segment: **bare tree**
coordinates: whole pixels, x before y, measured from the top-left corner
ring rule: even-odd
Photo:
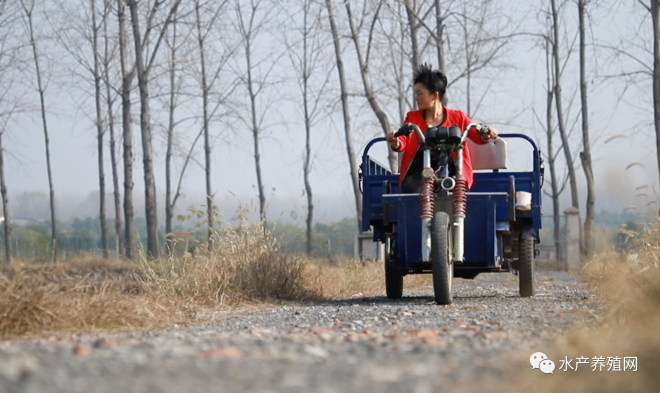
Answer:
[[[455,13],[442,11],[453,8],[454,0],[451,0],[446,3],[439,0],[434,0],[427,4],[422,1],[417,5],[417,0],[398,0],[404,3],[406,9],[407,21],[410,31],[410,46],[412,51],[410,58],[413,69],[419,66],[421,59],[420,52],[428,50],[430,46],[434,47],[437,59],[437,66],[440,71],[446,74],[446,69],[445,65],[446,61],[445,49],[446,43],[446,19]],[[427,40],[420,38],[422,29],[428,36]],[[443,98],[443,105],[447,102],[446,94]],[[402,23],[403,18],[399,18]]]
[[[553,124],[553,118],[554,86],[552,66],[551,43],[551,38],[545,35],[543,41],[546,52],[546,73],[547,77],[546,86],[546,103],[545,122],[541,121],[544,126],[546,137],[546,160],[550,175],[550,193],[544,190],[544,194],[550,196],[552,203],[553,231],[553,236],[556,257],[559,261],[562,255],[561,240],[561,215],[559,203],[559,197],[562,190],[557,179],[557,168],[556,159],[561,150],[555,150],[554,145],[554,138],[555,130]]]
[[[3,212],[2,220],[4,232],[4,249],[5,253],[4,258],[6,264],[11,264],[12,256],[12,232],[11,217],[9,205],[9,199],[5,176],[4,152],[3,141],[3,135],[5,131],[5,122],[0,129],[0,192],[2,200]]]
[[[306,230],[306,251],[308,255],[312,253],[313,245],[312,241],[313,235],[314,213],[313,193],[311,180],[312,162],[312,150],[311,141],[314,124],[320,113],[322,93],[329,80],[329,73],[325,72],[325,77],[316,77],[319,73],[325,71],[323,67],[321,41],[319,33],[321,8],[314,8],[314,2],[310,0],[305,0],[302,5],[302,22],[299,40],[295,44],[287,43],[288,51],[293,68],[296,74],[300,91],[300,98],[302,102],[305,133],[305,145],[303,163],[303,178],[307,203]],[[315,79],[320,83],[318,88],[313,87]],[[302,51],[298,50],[302,44]]]
[[[150,41],[150,35],[155,27],[155,15],[164,1],[155,1],[147,17],[147,24],[143,33],[140,27],[140,17],[137,0],[127,0],[130,11],[134,45],[136,70],[140,95],[140,123],[143,158],[143,164],[145,195],[145,212],[147,228],[147,252],[149,256],[156,258],[159,254],[157,208],[157,204],[153,157],[152,135],[149,100],[149,73],[153,65],[164,35],[175,14],[181,0],[174,0],[168,11],[165,21],[160,24],[160,30],[150,54],[147,45]]]
[[[553,92],[555,100],[555,107],[557,119],[557,124],[562,142],[562,146],[568,170],[572,207],[573,206],[579,209],[579,201],[573,156],[571,152],[571,146],[564,116],[564,108],[562,102],[562,88],[561,79],[562,73],[560,53],[559,22],[559,14],[556,0],[551,0],[551,6],[552,32],[552,41],[553,77],[554,85]]]
[[[102,79],[100,62],[99,43],[99,32],[101,28],[97,22],[97,11],[96,0],[91,0],[92,32],[93,73],[95,105],[96,115],[97,141],[98,174],[99,186],[99,218],[101,234],[102,250],[102,254],[104,258],[108,258],[108,241],[106,217],[105,196],[105,181],[104,158],[104,141],[105,127],[103,123],[102,99],[103,95],[101,84]]]
[[[259,209],[260,219],[263,223],[265,228],[267,227],[266,212],[267,206],[261,167],[261,154],[260,141],[262,130],[263,114],[259,108],[259,98],[266,85],[266,81],[276,62],[269,58],[271,65],[257,75],[258,66],[263,66],[264,59],[260,62],[256,60],[255,55],[258,51],[254,44],[266,21],[267,10],[263,8],[261,0],[251,0],[248,4],[244,4],[240,1],[236,0],[235,6],[238,31],[244,52],[245,66],[242,81],[247,90],[249,102],[250,114],[249,120],[243,120],[251,131],[253,140],[253,151],[259,200]]]
[[[339,32],[336,24],[332,0],[325,0],[326,7],[335,51],[336,65],[340,87],[345,139],[351,177],[353,188],[353,192],[356,208],[359,230],[361,230],[362,208],[362,196],[359,188],[358,169],[355,159],[355,152],[353,146],[349,102],[349,93],[345,73],[343,56]]]
[[[213,194],[211,183],[213,168],[211,161],[212,145],[211,124],[219,109],[223,106],[238,84],[234,84],[225,89],[218,89],[216,85],[220,80],[220,76],[234,52],[233,47],[226,48],[223,39],[223,26],[220,22],[226,7],[226,0],[221,3],[195,0],[192,5],[193,9],[190,13],[194,19],[189,30],[179,32],[179,26],[176,19],[185,20],[189,12],[185,11],[172,22],[170,32],[165,38],[170,51],[168,69],[169,76],[167,140],[166,157],[166,233],[171,234],[175,206],[183,191],[183,180],[190,163],[194,160],[194,148],[203,137],[205,156],[203,167],[205,172],[207,216],[207,247],[211,247],[211,242],[217,208],[212,198]],[[175,111],[178,105],[179,96],[189,94],[196,100],[197,95],[181,90],[187,77],[196,81],[199,87],[202,104],[201,122],[202,126],[185,153],[180,154],[185,158],[176,180],[172,168],[176,148],[182,146],[175,144],[175,129],[182,120],[175,120]],[[189,42],[195,44],[194,48],[185,46]],[[180,50],[186,51],[180,54]]]
[[[413,105],[414,99],[414,93],[411,87],[410,69],[411,57],[409,50],[409,39],[408,37],[410,29],[407,22],[402,18],[396,18],[402,23],[388,23],[379,18],[380,30],[379,34],[383,35],[387,41],[387,46],[391,48],[389,57],[391,61],[389,62],[392,75],[391,82],[394,89],[393,101],[395,100],[397,104],[398,114],[398,123],[403,122],[406,114]],[[405,6],[397,2],[392,4],[388,4],[388,9],[391,14],[398,15],[402,14]]]
[[[108,228],[106,210],[106,192],[105,169],[106,131],[110,129],[110,138],[113,178],[115,198],[115,216],[119,217],[121,209],[118,192],[118,186],[114,131],[114,125],[112,83],[115,78],[110,77],[110,64],[113,60],[110,54],[111,39],[108,35],[108,19],[112,8],[109,0],[102,0],[101,4],[96,0],[90,2],[84,1],[79,2],[74,9],[65,9],[67,17],[79,9],[87,10],[86,18],[81,18],[79,25],[71,24],[59,31],[58,38],[64,48],[82,69],[84,73],[78,73],[79,78],[92,85],[92,90],[88,84],[82,85],[82,91],[85,97],[91,90],[94,100],[94,123],[96,128],[97,158],[99,189],[99,218],[102,254],[104,258],[109,257]],[[120,236],[121,225],[115,225],[115,233],[118,242]],[[119,254],[119,248],[118,243],[114,253]],[[121,223],[121,219],[117,218],[116,222]]]
[[[559,157],[564,150],[563,144],[555,145],[557,132],[559,127],[554,123],[558,113],[554,106],[557,102],[555,95],[559,93],[557,89],[557,60],[556,43],[559,38],[555,34],[556,25],[550,10],[544,15],[548,24],[546,33],[532,36],[539,37],[545,51],[546,83],[546,94],[545,117],[538,119],[540,125],[544,130],[547,145],[545,149],[544,156],[549,175],[550,190],[544,187],[543,194],[550,197],[552,208],[553,230],[553,239],[556,257],[559,261],[563,256],[562,247],[561,222],[562,212],[560,208],[560,196],[569,184],[569,172],[566,168],[564,174],[560,173],[561,167],[558,163]],[[548,179],[546,175],[546,184]]]
[[[383,0],[376,2],[375,9],[368,20],[366,12],[362,14],[360,19],[356,21],[353,15],[349,1],[344,3],[351,35],[350,36],[354,44],[355,52],[357,58],[365,96],[371,108],[378,120],[384,135],[391,131],[389,120],[378,99],[375,90],[372,85],[370,71],[369,69],[372,51],[374,50],[373,39],[374,29],[379,16],[379,13],[383,5]],[[394,151],[388,149],[388,159],[393,172],[398,171],[398,163],[396,155]],[[361,29],[363,25],[368,23],[367,35],[367,41],[363,48],[361,42]],[[363,5],[367,8],[367,3]]]
[[[199,0],[195,0],[195,13],[200,72],[200,85],[202,96],[202,125],[204,137],[204,144],[205,160],[204,164],[205,172],[206,199],[207,217],[207,246],[209,251],[213,249],[212,238],[214,231],[214,217],[216,213],[214,202],[214,194],[212,188],[212,165],[211,161],[212,153],[210,124],[212,113],[209,107],[210,103],[210,95],[215,84],[218,80],[221,71],[225,65],[229,56],[222,56],[220,60],[216,63],[214,68],[208,66],[209,34],[217,27],[217,23],[224,10],[225,0],[221,3],[212,3],[212,7],[204,7]],[[209,15],[205,23],[203,15]]]
[[[654,120],[654,124],[656,140],[656,149],[659,179],[660,185],[660,0],[638,0],[639,4],[643,7],[650,13],[653,29],[653,57],[652,78],[653,98]],[[658,213],[660,216],[660,207]]]
[[[477,113],[484,97],[495,80],[493,76],[499,67],[506,67],[500,61],[504,54],[506,47],[517,33],[510,33],[517,30],[510,19],[498,14],[492,2],[463,2],[461,11],[453,13],[459,24],[462,35],[459,48],[452,58],[455,63],[464,64],[460,72],[452,78],[450,85],[460,80],[465,80],[465,98],[466,102],[465,111],[473,117]],[[478,99],[473,101],[475,82],[482,70],[489,73],[488,78],[482,78],[478,86],[481,93],[477,95]]]
[[[387,38],[387,46],[389,50],[393,73],[393,79],[391,83],[396,86],[396,97],[398,104],[401,123],[409,109],[414,106],[415,98],[414,89],[410,88],[411,75],[410,69],[415,70],[422,60],[421,52],[426,50],[428,42],[423,39],[420,30],[427,31],[428,27],[424,20],[428,12],[423,11],[424,1],[412,0],[401,0],[394,3],[384,3],[393,17],[390,23],[386,17],[377,18],[377,22],[382,26],[380,34],[384,34]],[[405,11],[406,18],[401,17]]]
[[[134,68],[129,70],[128,61],[128,47],[126,27],[126,0],[117,0],[118,10],[118,29],[121,74],[122,84],[121,90],[122,112],[122,134],[123,154],[122,158],[123,164],[124,180],[123,184],[124,192],[123,205],[125,229],[125,240],[126,244],[125,253],[126,257],[130,260],[134,260],[137,256],[137,233],[135,225],[134,216],[133,189],[134,185],[133,178],[133,139],[131,113],[131,92],[134,75]]]
[[[445,72],[444,36],[445,30],[445,25],[444,21],[445,17],[443,15],[441,5],[441,0],[434,0],[435,20],[435,42],[437,50],[438,63],[438,67],[440,71]]]
[[[113,92],[114,88],[112,84],[116,78],[110,76],[110,66],[113,59],[111,48],[112,37],[108,33],[109,16],[112,9],[111,0],[104,0],[103,23],[103,39],[104,43],[102,64],[103,62],[103,79],[105,90],[105,100],[107,116],[107,125],[109,133],[109,147],[111,166],[113,189],[113,198],[115,222],[114,226],[115,242],[115,254],[120,255],[122,248],[121,236],[122,222],[121,195],[119,183],[119,175],[117,155],[117,143],[115,133],[115,127],[114,104],[116,96]],[[121,86],[115,90],[121,90]],[[123,79],[120,74],[119,79]]]
[[[169,64],[168,62],[169,84],[168,121],[166,135],[165,174],[165,233],[166,239],[169,243],[173,228],[173,219],[175,203],[177,195],[172,196],[172,164],[174,140],[175,122],[175,114],[177,106],[178,87],[177,72],[179,67],[178,60],[179,39],[177,20],[174,19],[170,30],[171,34],[166,35],[165,41],[169,49]],[[168,253],[171,248],[168,247]]]
[[[0,41],[0,67],[3,71],[0,74],[0,173],[0,195],[2,202],[2,223],[4,231],[4,260],[7,265],[11,264],[12,258],[12,226],[8,192],[5,171],[5,149],[3,145],[3,138],[11,115],[16,111],[16,100],[8,98],[8,92],[11,91],[12,80],[3,78],[6,74],[5,70],[9,69],[15,62],[15,55],[16,49],[10,46],[7,37],[12,29],[14,17],[7,14],[7,0],[0,0],[0,36],[3,38]]]
[[[585,27],[585,9],[589,0],[577,0],[579,20],[579,25],[580,83],[581,110],[582,128],[582,138],[583,150],[580,154],[580,157],[585,175],[587,188],[586,207],[584,226],[584,253],[588,257],[593,253],[593,225],[595,210],[595,182],[592,165],[588,115],[588,100],[587,89],[585,43],[586,39]]]
[[[410,30],[411,63],[413,70],[420,65],[420,49],[418,41],[418,31],[420,27],[419,18],[420,11],[418,8],[417,0],[402,0],[405,6],[407,18],[407,24]]]
[[[656,151],[658,163],[659,180],[660,178],[660,0],[651,0],[651,5],[649,8],[652,17],[653,31],[653,96],[654,118],[654,123],[656,138]],[[659,216],[660,214],[660,207],[659,209]]]
[[[53,264],[57,258],[57,241],[56,218],[55,195],[50,153],[50,144],[47,117],[45,97],[46,85],[44,80],[44,75],[41,68],[41,54],[38,48],[34,25],[34,0],[21,0],[21,5],[24,13],[26,26],[33,57],[35,74],[37,82],[37,90],[39,97],[40,108],[42,127],[44,137],[46,162],[49,187],[50,213],[51,222],[50,259]]]
[[[200,10],[201,6],[199,0],[195,0],[195,15],[201,75],[202,111],[202,119],[204,135],[205,178],[206,196],[207,222],[207,247],[210,252],[213,248],[212,238],[214,225],[214,210],[213,195],[211,177],[211,152],[209,118],[209,84],[207,72],[206,57],[206,47],[205,43],[208,32],[203,30],[202,25],[202,19]],[[217,7],[213,15],[211,25],[213,25],[213,21],[216,20],[220,12],[221,7]]]

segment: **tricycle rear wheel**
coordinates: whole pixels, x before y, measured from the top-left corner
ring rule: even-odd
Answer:
[[[403,287],[403,275],[398,271],[397,265],[396,248],[394,242],[391,238],[388,238],[385,245],[385,261],[384,265],[385,269],[385,278],[386,294],[388,298],[395,299],[399,299],[402,297]]]
[[[519,292],[521,297],[530,297],[534,295],[533,269],[534,253],[534,243],[533,239],[525,239],[521,238],[519,244]]]
[[[453,264],[451,258],[452,242],[448,214],[444,212],[436,212],[432,220],[431,227],[431,250],[430,254],[433,282],[435,300],[437,304],[444,305],[452,304],[452,292]]]

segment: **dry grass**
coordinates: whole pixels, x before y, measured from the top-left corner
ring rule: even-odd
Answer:
[[[206,251],[205,245],[199,245],[195,254],[184,253],[175,257],[165,257],[158,260],[133,262],[92,257],[61,261],[55,264],[31,261],[16,261],[10,266],[0,267],[0,340],[27,335],[45,335],[95,331],[109,329],[150,329],[210,321],[219,313],[241,307],[256,307],[285,301],[335,299],[349,298],[355,295],[367,296],[380,295],[385,291],[382,263],[355,263],[350,259],[336,261],[314,260],[284,254],[278,250],[277,241],[259,225],[244,223],[236,227],[226,226],[216,232],[213,241],[213,252]],[[413,287],[424,280],[417,277],[406,278],[406,288]]]
[[[157,263],[142,260],[140,266],[146,277],[142,285],[152,291],[184,297],[194,303],[209,306],[228,304],[249,299],[301,299],[309,296],[302,280],[304,263],[302,259],[279,252],[276,240],[259,225],[244,223],[237,227],[225,226],[213,235],[213,251],[206,251],[205,246],[199,248],[197,255],[186,253],[180,256],[164,259]]]
[[[638,369],[636,373],[628,372],[622,374],[593,372],[589,368],[589,374],[571,375],[571,387],[578,391],[621,392],[633,392],[660,391],[660,335],[657,330],[660,325],[660,220],[656,220],[646,233],[630,233],[636,252],[625,255],[614,253],[605,253],[585,263],[582,274],[593,289],[607,303],[607,312],[602,326],[591,328],[577,328],[564,338],[561,343],[569,354],[592,356],[600,354],[604,356],[630,356],[638,358]]]
[[[141,292],[140,271],[122,261],[99,261],[91,259],[65,262],[57,265],[21,262],[0,271],[0,337],[8,337],[32,333],[75,329],[80,330],[120,326],[144,326],[144,321],[150,319],[153,314],[151,310],[163,306],[156,303],[149,297],[135,295],[136,292]]]
[[[246,224],[238,227],[226,227],[218,232],[214,242],[215,251],[139,263],[91,258],[60,262],[56,265],[22,261],[0,270],[0,338],[5,339],[25,335],[40,335],[122,328],[140,329],[181,325],[211,320],[218,310],[232,310],[240,306],[295,300],[339,299],[383,294],[383,269],[381,263],[367,262],[310,260],[283,254],[277,250],[277,242],[259,226]],[[583,392],[660,391],[660,333],[660,222],[656,222],[646,234],[635,234],[636,253],[625,255],[614,253],[600,255],[585,263],[582,275],[592,288],[606,303],[606,316],[598,326],[577,325],[549,346],[557,364],[560,357],[637,356],[638,372],[592,372],[590,368],[577,372],[563,372],[556,369],[553,376],[529,370],[528,353],[515,354],[510,364],[522,363],[520,367],[510,367],[511,376],[504,375],[499,390],[547,392],[571,390]],[[406,277],[405,289],[429,286],[429,275]]]
[[[383,296],[385,291],[384,265],[380,262],[368,261],[357,263],[351,259],[337,260],[330,264],[324,260],[308,261],[305,271],[305,281],[308,288],[322,299],[345,299],[355,297]],[[430,275],[409,275],[404,277],[404,290],[411,290],[431,286]]]
[[[545,375],[537,370],[533,371],[527,361],[530,353],[515,353],[512,362],[522,363],[521,367],[510,367],[512,374],[504,378],[508,381],[499,390],[532,391],[539,393],[561,391],[590,392],[660,392],[660,335],[657,330],[660,325],[660,219],[644,234],[632,233],[635,252],[625,255],[613,252],[598,255],[584,264],[581,275],[591,288],[605,303],[605,314],[601,323],[596,326],[579,323],[547,347],[549,358],[555,362],[556,368],[553,375]],[[572,360],[581,357],[592,358],[598,356],[638,357],[638,371],[615,372],[611,371],[593,371],[590,363],[577,371],[559,371],[560,361],[565,356]],[[474,385],[469,390],[473,392]]]

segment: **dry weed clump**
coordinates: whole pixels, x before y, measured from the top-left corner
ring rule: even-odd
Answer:
[[[261,225],[242,222],[237,228],[227,225],[215,232],[212,250],[207,250],[205,245],[200,245],[198,255],[186,254],[153,260],[142,258],[137,263],[120,260],[106,260],[96,257],[60,261],[56,264],[22,260],[0,270],[0,338],[28,334],[42,334],[52,331],[75,331],[111,328],[148,328],[190,323],[207,317],[218,306],[285,299],[297,300],[318,297],[308,289],[304,280],[305,263],[302,259],[287,255],[278,250],[276,241]]]
[[[7,337],[31,333],[77,329],[125,326],[144,326],[144,315],[154,314],[148,309],[155,306],[145,299],[136,302],[134,293],[141,293],[139,272],[135,267],[118,260],[106,261],[88,258],[60,262],[56,264],[21,261],[0,270],[0,337]]]
[[[312,259],[307,261],[305,272],[305,278],[306,286],[314,293],[318,294],[323,299],[333,300],[367,296],[385,296],[385,288],[384,266],[382,262],[374,261],[365,261],[357,262],[349,258],[336,259],[331,263],[323,259],[316,260]],[[406,291],[418,289],[427,288],[431,285],[431,276],[426,274],[404,276],[404,287]]]
[[[631,238],[632,248],[625,254],[608,253],[586,263],[582,274],[598,294],[606,301],[607,309],[604,326],[594,334],[578,333],[568,339],[568,343],[579,350],[599,350],[622,356],[638,357],[638,371],[620,376],[611,376],[610,381],[600,384],[600,391],[660,391],[660,336],[657,331],[660,324],[660,219],[656,219],[645,232],[628,234]]]
[[[265,231],[261,224],[251,224],[243,222],[237,227],[226,225],[214,232],[211,249],[203,244],[196,256],[186,252],[181,256],[163,259],[155,263],[142,260],[141,266],[148,279],[143,283],[147,287],[156,287],[160,292],[173,294],[199,304],[210,305],[230,303],[244,300],[301,299],[309,295],[304,287],[303,276],[304,264],[302,260],[279,252],[277,242],[269,232]]]
[[[25,290],[26,286],[23,282],[19,281],[22,277],[15,276],[11,281],[7,277],[0,275],[0,336],[4,336],[19,335],[38,328],[49,325],[54,319],[52,313],[43,308],[43,301],[50,291],[44,287],[30,288],[33,290]]]
[[[660,335],[657,330],[660,325],[660,220],[656,220],[644,233],[630,233],[632,246],[627,253],[608,252],[595,256],[584,264],[581,275],[591,288],[604,302],[604,315],[602,321],[594,325],[578,324],[557,339],[554,344],[542,349],[555,363],[554,375],[545,375],[537,370],[526,372],[517,371],[513,378],[516,390],[540,393],[560,391],[593,392],[660,392]],[[623,371],[593,370],[591,364],[585,364],[577,371],[560,369],[562,359],[592,358],[627,357],[637,358],[637,371]],[[516,355],[516,359],[521,361],[525,369],[529,368],[528,353]],[[514,386],[501,386],[502,390],[514,389]]]
[[[353,259],[346,258],[342,259],[336,259],[331,263],[324,259],[307,259],[305,277],[306,285],[322,298],[332,300],[349,298],[353,296],[365,296],[382,294],[384,290],[384,277],[382,264],[369,261],[357,263]]]

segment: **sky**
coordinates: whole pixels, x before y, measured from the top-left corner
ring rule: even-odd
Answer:
[[[629,86],[594,77],[589,83],[592,149],[598,194],[597,210],[618,211],[633,206],[640,212],[646,211],[648,204],[658,200],[657,165],[652,124],[651,85]],[[52,83],[46,93],[54,181],[58,206],[69,215],[77,215],[77,205],[99,192],[96,151],[96,133],[91,116],[93,106],[88,102],[82,105],[77,92],[83,86],[69,86]],[[488,81],[489,90],[473,119],[494,125],[500,133],[519,132],[532,136],[542,147],[546,143],[537,118],[545,115],[545,60],[542,52],[533,48],[539,44],[528,40],[518,40],[508,48],[508,58],[514,67],[499,71],[494,81]],[[303,132],[299,116],[300,108],[295,102],[279,98],[269,103],[276,109],[267,114],[262,142],[262,166],[267,197],[270,201],[269,218],[304,223],[305,201],[302,173]],[[312,179],[317,221],[334,221],[355,214],[339,107],[328,107],[315,127],[313,140],[314,160]],[[248,131],[238,123],[228,124],[215,123],[213,146],[213,185],[216,201],[225,215],[232,215],[240,205],[255,213],[258,203],[251,137]],[[19,199],[24,192],[48,192],[43,133],[38,112],[20,115],[4,141],[7,154],[7,184],[12,196]],[[381,132],[365,101],[357,96],[351,101],[358,114],[352,118],[356,155],[360,156],[364,145],[373,137],[381,136]],[[199,147],[194,158],[198,160],[188,171],[183,182],[186,197],[178,204],[180,213],[191,207],[199,209],[204,201],[203,154]],[[603,40],[616,41],[618,32],[633,25],[633,16],[610,11],[593,16],[609,22],[595,24],[593,34]],[[574,153],[580,150],[577,117],[579,98],[575,93],[577,70],[569,68],[564,77],[568,117],[573,129]],[[155,129],[154,146],[159,210],[164,210],[164,142]],[[135,159],[136,202],[143,198],[141,160],[138,155]],[[462,87],[458,84],[448,91],[451,107],[462,109],[465,104],[460,95]],[[593,67],[604,73],[617,69],[615,62],[624,59],[595,59]],[[525,166],[526,154],[516,150],[509,153],[512,164]],[[106,190],[111,191],[109,160],[106,153]],[[584,173],[578,168],[578,179],[584,199]],[[398,115],[389,104],[390,121],[396,125]],[[530,26],[537,18],[531,11],[527,13]],[[564,192],[562,204],[567,207],[568,192]],[[98,214],[81,208],[80,215]],[[358,76],[353,69],[352,81],[358,82]],[[139,127],[135,124],[134,133],[139,135]],[[546,198],[546,216],[550,206]],[[135,139],[135,147],[139,148],[139,139]]]

